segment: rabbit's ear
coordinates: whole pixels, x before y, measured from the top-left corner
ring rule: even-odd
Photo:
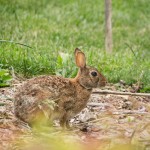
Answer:
[[[76,48],[75,51],[75,55],[76,65],[80,68],[84,68],[86,65],[86,60],[85,55],[80,49]]]

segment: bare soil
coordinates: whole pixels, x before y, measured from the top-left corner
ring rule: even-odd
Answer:
[[[150,149],[150,97],[131,96],[111,95],[110,94],[104,95],[95,95],[93,93],[86,108],[82,112],[72,119],[71,118],[70,122],[72,126],[72,130],[64,132],[61,135],[67,140],[74,139],[86,145],[86,149],[92,150],[101,149],[105,150],[113,148],[113,146],[120,144],[123,145],[136,145],[137,149],[142,150],[146,150]],[[12,83],[11,87],[0,88],[0,149],[2,150],[21,149],[16,144],[19,140],[24,138],[27,136],[33,139],[33,132],[31,128],[27,124],[20,121],[14,116],[13,103],[13,96],[17,88],[22,82],[16,80]],[[106,89],[135,92],[135,87],[126,86],[121,83],[115,85],[111,84],[104,89]],[[59,124],[56,122],[54,127],[56,130],[52,133],[46,133],[57,136],[58,131],[60,132]],[[92,148],[91,146],[89,143],[92,143]]]

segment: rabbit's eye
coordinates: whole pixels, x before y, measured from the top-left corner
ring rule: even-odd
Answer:
[[[96,75],[97,77],[97,72],[93,71],[92,73],[91,71],[91,75],[95,77]]]

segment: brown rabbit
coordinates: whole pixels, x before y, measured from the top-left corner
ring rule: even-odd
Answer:
[[[55,119],[59,119],[60,121],[60,125],[63,127],[69,127],[69,119],[70,119],[80,112],[83,108],[85,108],[92,91],[93,88],[104,86],[106,84],[106,80],[104,76],[100,73],[99,74],[98,70],[92,67],[86,66],[86,60],[85,56],[83,52],[77,48],[75,50],[75,56],[76,64],[79,68],[79,70],[76,77],[72,79],[60,77],[61,76],[41,76],[30,79],[20,88],[15,96],[15,103],[14,101],[15,109],[15,115],[22,120],[30,124],[39,119],[39,116],[43,116],[46,120],[50,121]]]

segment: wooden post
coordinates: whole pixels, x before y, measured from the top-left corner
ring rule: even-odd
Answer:
[[[105,0],[105,48],[108,53],[111,53],[112,51],[113,46],[112,35],[112,21],[111,23],[112,11],[111,13],[112,9],[112,0]]]

